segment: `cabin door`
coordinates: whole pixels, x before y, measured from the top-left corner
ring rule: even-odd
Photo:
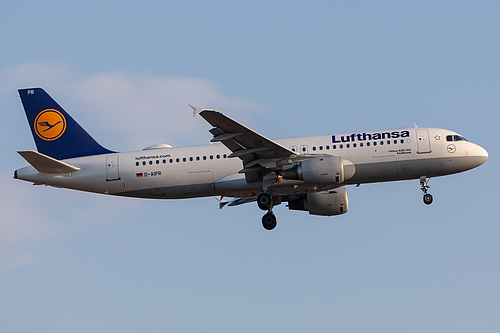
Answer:
[[[417,153],[421,154],[422,153],[430,153],[431,151],[430,145],[429,134],[427,129],[418,129],[416,130],[417,136]]]
[[[108,155],[106,158],[106,173],[107,177],[106,180],[109,181],[119,180],[120,179],[119,172],[119,156],[117,155]]]

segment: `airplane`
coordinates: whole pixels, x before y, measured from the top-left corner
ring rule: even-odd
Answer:
[[[254,202],[263,210],[262,225],[267,230],[273,230],[278,223],[272,208],[286,201],[290,210],[306,211],[311,215],[332,216],[348,213],[348,196],[346,186],[380,182],[419,179],[424,203],[428,205],[433,202],[428,183],[431,178],[458,173],[475,168],[486,162],[488,154],[484,148],[465,139],[462,135],[446,129],[418,127],[301,137],[272,140],[250,129],[218,111],[191,106],[194,116],[202,116],[213,128],[209,130],[213,137],[209,145],[174,148],[167,144],[157,144],[132,152],[117,152],[106,149],[98,143],[53,99],[41,88],[19,89],[20,96],[37,149],[17,152],[31,165],[14,171],[14,178],[42,185],[119,196],[160,199],[173,199],[215,196],[219,201],[220,208]],[[226,197],[235,198],[227,202]]]

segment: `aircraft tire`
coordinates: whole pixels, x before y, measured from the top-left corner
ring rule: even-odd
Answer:
[[[258,196],[257,201],[257,203],[260,209],[263,210],[268,210],[271,208],[272,204],[272,197],[267,193],[262,193]]]
[[[433,200],[433,198],[431,194],[425,194],[423,198],[424,203],[427,205],[428,205],[432,204]]]
[[[263,227],[267,230],[273,230],[277,225],[277,220],[275,216],[272,212],[268,212],[262,217],[262,221]]]

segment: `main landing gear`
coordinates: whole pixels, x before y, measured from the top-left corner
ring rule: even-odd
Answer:
[[[433,196],[427,192],[430,187],[428,184],[428,183],[430,179],[427,179],[427,177],[423,176],[421,178],[420,176],[420,181],[421,189],[424,193],[423,200],[426,205],[430,205],[433,201]]]
[[[262,217],[262,221],[263,227],[267,230],[272,230],[276,227],[277,223],[277,219],[272,211],[273,201],[272,196],[267,193],[261,193],[257,198],[257,203],[260,209],[263,210],[268,210],[268,212]]]
[[[276,217],[272,211],[267,212],[262,218],[262,222],[263,226],[266,230],[273,230],[277,225],[277,221]]]

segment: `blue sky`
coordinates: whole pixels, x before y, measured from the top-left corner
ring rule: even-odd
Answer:
[[[498,143],[500,71],[498,1],[345,2],[331,1],[254,1],[250,2],[220,1],[90,1],[83,2],[63,1],[8,1],[0,6],[0,106],[5,124],[1,132],[0,197],[0,331],[5,332],[189,332],[212,331],[224,332],[329,331],[356,332],[498,332],[500,288],[498,204]],[[118,198],[31,185],[12,179],[13,170],[27,164],[15,151],[35,148],[16,89],[42,86],[105,147],[120,151],[138,150],[151,144],[168,143],[177,146],[203,144],[211,138],[208,123],[193,117],[187,103],[218,109],[270,138],[419,126],[439,127],[454,130],[487,149],[491,157],[481,168],[465,173],[431,180],[432,206],[423,205],[418,181],[349,187],[349,213],[335,218],[316,217],[277,206],[278,228],[268,233],[260,226],[261,211],[253,204],[219,210],[214,198],[170,201]]]

